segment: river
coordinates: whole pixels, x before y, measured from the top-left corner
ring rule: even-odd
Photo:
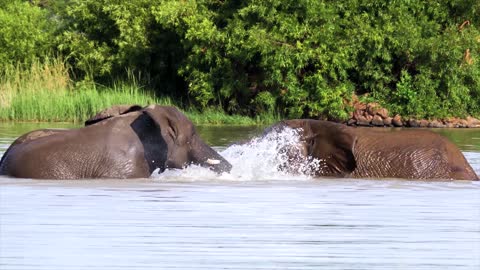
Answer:
[[[190,167],[185,170],[173,170],[147,179],[127,180],[54,181],[0,178],[0,270],[29,269],[61,270],[134,269],[411,269],[480,269],[480,183],[467,181],[374,180],[358,179],[312,179],[306,176],[293,176],[275,172],[271,156],[272,142],[261,142],[248,149],[243,149],[243,157],[238,156],[239,150],[228,146],[233,142],[252,137],[262,130],[257,127],[198,127],[201,136],[232,163],[234,167],[231,174],[218,176],[202,168]],[[480,174],[480,129],[444,129],[435,131],[444,134],[459,146],[476,171]],[[17,136],[29,130],[46,127],[71,128],[73,124],[22,124],[0,123],[0,156]]]

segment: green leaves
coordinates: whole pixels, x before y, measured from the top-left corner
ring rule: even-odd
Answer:
[[[51,41],[56,28],[54,24],[48,20],[48,12],[38,7],[30,5],[27,1],[13,0],[1,4],[0,11],[0,73],[9,63],[21,63],[27,66],[37,59],[46,57],[52,51]]]
[[[219,1],[215,0],[129,0],[67,0],[34,1],[32,5],[24,1],[5,1],[0,12],[0,64],[13,61],[27,63],[51,53],[61,53],[68,60],[76,79],[104,83],[117,79],[135,79],[156,89],[158,94],[172,96],[203,110],[218,106],[227,112],[254,115],[259,112],[278,113],[286,117],[325,117],[344,119],[348,114],[348,99],[354,94],[363,95],[388,107],[392,113],[400,113],[406,116],[426,117],[473,114],[480,115],[480,2],[475,0],[388,1],[350,0],[346,1],[274,0]]]
[[[357,91],[361,93],[370,93],[379,101],[387,106],[392,112],[410,116],[427,117],[461,116],[468,114],[478,114],[479,110],[472,110],[474,104],[479,104],[478,94],[474,94],[478,88],[474,78],[479,68],[475,61],[465,62],[464,55],[467,49],[476,52],[474,57],[478,57],[480,52],[480,42],[474,42],[479,30],[470,22],[479,17],[478,2],[469,1],[471,9],[466,9],[462,1],[435,1],[428,4],[420,1],[392,1],[373,4],[366,1],[359,1],[356,9],[366,12],[361,14],[349,13],[358,31],[350,31],[351,35],[356,41],[357,61],[351,79],[357,86]],[[460,25],[467,20],[469,26],[460,30]],[[349,26],[346,30],[355,28]]]

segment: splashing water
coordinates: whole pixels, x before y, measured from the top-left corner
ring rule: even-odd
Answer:
[[[301,142],[298,129],[285,128],[278,132],[271,132],[263,136],[257,137],[244,144],[235,144],[220,152],[221,155],[232,164],[232,169],[230,173],[224,173],[220,175],[206,168],[196,165],[191,165],[186,168],[181,170],[177,169],[167,170],[160,174],[155,171],[152,175],[153,178],[164,181],[180,181],[211,180],[255,181],[284,180],[307,180],[311,179],[311,175],[322,166],[321,160],[305,157],[302,153],[300,144]]]

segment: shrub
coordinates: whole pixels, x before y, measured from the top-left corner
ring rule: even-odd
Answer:
[[[19,0],[0,0],[0,74],[7,67],[12,64],[16,65],[21,64],[27,66],[31,64],[38,59],[43,59],[49,56],[52,52],[54,45],[52,42],[56,30],[56,26],[49,18],[49,13],[45,10],[39,7],[31,5],[28,2]]]
[[[348,117],[348,100],[354,93],[361,96],[367,94],[368,98],[406,116],[429,117],[480,115],[480,2],[476,0],[386,1],[350,0],[346,1],[274,0],[219,1],[209,0],[180,1],[174,0],[69,0],[32,1],[34,5],[18,0],[11,1],[2,0],[6,6],[0,10],[0,23],[7,26],[0,29],[0,63],[32,63],[33,59],[47,57],[52,47],[68,61],[72,80],[109,85],[118,80],[131,81],[155,89],[157,96],[170,96],[181,103],[201,111],[222,110],[230,114],[255,115],[262,112],[289,117],[324,117],[342,119]]]

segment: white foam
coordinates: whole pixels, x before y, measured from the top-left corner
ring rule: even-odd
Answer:
[[[310,174],[320,166],[320,160],[307,159],[300,154],[300,149],[293,146],[299,145],[300,141],[299,131],[285,127],[281,132],[272,132],[264,136],[257,137],[245,144],[233,145],[219,152],[222,156],[232,164],[232,169],[230,173],[225,173],[218,175],[209,169],[193,165],[181,170],[176,169],[172,170],[167,170],[161,174],[153,173],[152,177],[159,180],[166,181],[181,181],[214,180],[249,181],[294,180],[307,180],[311,179]],[[283,165],[293,162],[296,164],[295,169],[287,171],[281,169]],[[287,146],[290,147],[288,156],[285,150]]]

